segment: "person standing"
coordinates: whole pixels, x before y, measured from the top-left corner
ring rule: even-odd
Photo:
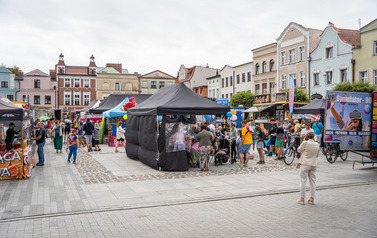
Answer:
[[[239,152],[240,164],[235,166],[238,167],[248,167],[249,155],[249,151],[253,142],[252,135],[252,134],[246,127],[246,121],[242,121],[241,141],[239,148]],[[245,162],[244,159],[244,154],[245,156]]]
[[[256,142],[256,146],[259,156],[259,162],[256,163],[258,164],[265,164],[264,157],[264,152],[263,150],[265,146],[264,143],[265,135],[263,131],[260,126],[256,126],[255,129],[255,133],[254,131]]]
[[[214,137],[217,136],[215,134],[216,130],[215,123],[216,125],[216,121],[214,120],[213,119],[208,127],[209,131],[212,132]]]
[[[315,196],[316,184],[316,175],[317,161],[319,153],[319,144],[313,140],[315,135],[313,131],[309,131],[306,135],[305,141],[302,143],[298,149],[298,152],[302,153],[298,163],[298,167],[300,168],[300,199],[296,202],[299,204],[304,205],[305,203],[306,184],[308,177],[309,179],[311,196],[307,203],[313,205]]]
[[[256,125],[253,117],[251,117],[250,120],[249,124],[248,124],[250,129],[253,131],[252,135],[253,139],[253,145],[252,149],[253,148],[252,152],[254,153],[255,147],[256,142],[254,133],[255,133],[255,129]]]
[[[283,149],[284,145],[284,130],[283,130],[281,122],[279,122],[281,121],[277,122],[277,129],[275,135],[276,133],[276,141],[275,143],[277,155],[277,159],[283,159],[284,157],[284,153]]]
[[[14,127],[15,129],[15,125],[12,121],[12,123],[10,123],[8,128],[6,132],[6,136],[5,140],[6,146],[6,150],[12,150],[13,148],[13,144],[15,137],[16,134],[19,134],[15,131]]]
[[[315,134],[314,140],[320,144],[321,144],[323,131],[324,126],[323,125],[320,121],[320,118],[316,118],[316,122],[314,123],[313,123],[312,127],[314,131],[314,135]]]
[[[78,138],[76,134],[77,134],[77,130],[75,129],[73,129],[71,134],[68,136],[67,145],[68,149],[69,147],[69,153],[67,162],[69,163],[71,162],[70,159],[73,154],[73,163],[76,164],[77,152],[78,149],[77,144],[78,143],[77,140]]]
[[[289,118],[285,118],[282,127],[284,131],[284,135],[286,140],[284,144],[284,147],[286,147],[287,143],[289,148],[290,145],[290,139],[291,139],[289,135],[291,134],[288,132],[288,128],[292,125],[291,124],[288,119]]]
[[[237,154],[236,148],[237,132],[236,125],[237,124],[233,123],[231,125],[230,135],[231,145],[231,157],[232,163],[235,162],[236,162],[236,152]]]
[[[97,151],[101,151],[99,144],[100,136],[100,134],[101,130],[99,125],[98,122],[95,122],[94,129],[93,139],[95,148],[94,150]]]
[[[54,147],[56,151],[56,153],[62,153],[63,141],[63,126],[57,121],[52,129],[52,134],[54,134]]]
[[[44,148],[46,135],[46,131],[44,127],[43,123],[39,122],[37,126],[39,130],[37,130],[36,135],[36,137],[31,140],[35,140],[38,148],[37,149],[38,156],[39,158],[39,162],[35,165],[40,166],[44,166],[45,162],[44,152]]]
[[[201,126],[201,130],[198,134],[197,139],[199,143],[200,164],[200,170],[203,171],[209,171],[209,160],[211,151],[213,151],[212,140],[214,138],[212,133],[207,130],[207,126],[208,125],[204,124]]]
[[[94,126],[88,117],[87,120],[83,128],[84,133],[85,131],[86,143],[88,148],[88,152],[91,152],[92,150],[92,140],[93,136]]]
[[[123,124],[120,120],[117,125],[116,140],[115,152],[119,152],[117,148],[118,148],[119,144],[124,142],[125,140],[125,131],[122,127],[122,123]]]
[[[85,147],[85,144],[83,139],[84,133],[83,129],[84,127],[83,123],[81,120],[79,124],[77,131],[78,129],[78,148]]]
[[[270,118],[271,127],[269,131],[270,139],[270,150],[269,148],[270,153],[266,156],[272,156],[275,150],[276,134],[277,127],[276,126],[276,121],[273,117],[271,120]]]
[[[302,142],[305,138],[306,134],[310,131],[314,132],[313,131],[313,128],[312,130],[310,122],[307,122],[305,125],[305,127],[301,129],[300,137]]]

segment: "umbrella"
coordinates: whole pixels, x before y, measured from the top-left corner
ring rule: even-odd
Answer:
[[[68,119],[63,120],[67,123],[71,123],[73,122],[69,119]]]

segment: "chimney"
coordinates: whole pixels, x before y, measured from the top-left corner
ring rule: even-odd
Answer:
[[[106,63],[106,67],[112,67],[118,71],[120,73],[122,73],[122,64],[120,63]]]

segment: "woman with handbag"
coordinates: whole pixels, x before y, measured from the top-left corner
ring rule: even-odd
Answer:
[[[298,149],[298,152],[302,154],[297,165],[298,168],[300,168],[300,180],[301,178],[300,186],[300,190],[301,196],[297,203],[303,205],[305,204],[306,180],[309,178],[311,196],[307,203],[313,205],[314,203],[315,194],[316,186],[315,181],[316,183],[316,177],[315,172],[316,174],[317,161],[320,149],[318,143],[313,140],[315,135],[313,131],[306,132],[306,137],[305,139]]]
[[[264,140],[266,136],[260,126],[256,126],[255,128],[255,132],[256,146],[259,156],[259,162],[256,163],[258,164],[265,164],[264,157],[264,149],[265,145]]]

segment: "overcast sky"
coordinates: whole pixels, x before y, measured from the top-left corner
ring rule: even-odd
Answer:
[[[376,18],[377,0],[317,0],[313,1],[297,0],[248,0],[147,0],[108,0],[104,1],[86,0],[66,0],[62,1],[52,0],[0,0],[0,62],[9,66],[18,65],[25,73],[37,68],[47,72],[58,62],[58,56],[62,50],[67,65],[88,65],[90,54],[94,54],[97,66],[105,66],[106,62],[113,63],[119,62],[131,72],[147,73],[158,69],[175,76],[182,63],[187,67],[198,65],[220,68],[227,64],[235,66],[252,60],[251,49],[274,42],[287,25],[291,22],[296,22],[306,27],[324,30],[330,20],[339,28],[359,29],[358,21],[360,17],[362,27]]]

